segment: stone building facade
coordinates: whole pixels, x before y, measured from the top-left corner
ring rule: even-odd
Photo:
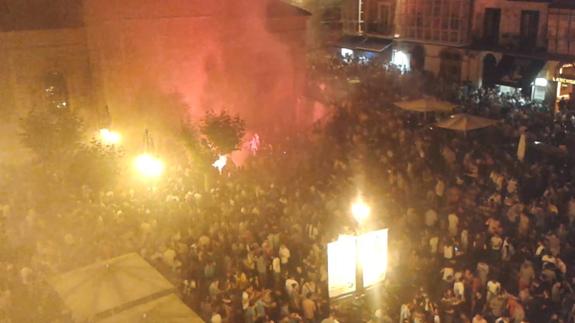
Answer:
[[[450,81],[468,82],[476,86],[498,86],[501,90],[510,92],[521,91],[535,99],[551,101],[557,98],[570,97],[574,76],[572,70],[575,51],[575,43],[573,36],[575,32],[575,2],[567,0],[543,0],[539,1],[517,0],[378,0],[393,3],[395,8],[395,25],[393,41],[391,60],[399,53],[403,59],[397,60],[410,69],[420,69],[433,73],[438,77]],[[345,7],[353,12],[345,14],[351,19],[361,13],[367,18],[373,8],[365,4],[368,0],[348,0]],[[374,36],[366,32],[356,33],[363,28],[344,29],[344,33],[365,39]],[[356,19],[355,24],[367,24]],[[348,21],[348,25],[353,25],[354,21]],[[389,37],[388,33],[378,35]]]
[[[45,103],[47,91],[55,91],[62,105],[82,112],[95,128],[111,117],[114,126],[132,134],[140,140],[144,128],[161,128],[165,130],[176,130],[184,119],[200,117],[207,109],[225,109],[241,115],[247,122],[248,128],[267,133],[277,133],[308,121],[308,116],[301,99],[305,78],[306,32],[307,12],[276,0],[207,1],[203,0],[77,0],[31,1],[0,0],[0,107],[7,117],[1,120],[3,131],[17,132],[17,120],[24,113]]]

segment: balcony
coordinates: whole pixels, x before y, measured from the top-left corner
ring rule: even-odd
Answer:
[[[471,47],[475,49],[484,50],[500,51],[501,52],[534,55],[543,54],[547,51],[545,47],[537,46],[537,39],[523,37],[519,34],[509,33],[501,33],[498,38],[493,37],[489,37],[486,35],[474,37]]]

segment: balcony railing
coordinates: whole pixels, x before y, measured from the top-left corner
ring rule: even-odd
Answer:
[[[473,40],[473,46],[479,48],[493,50],[501,50],[513,52],[522,52],[526,54],[535,54],[547,51],[545,47],[537,46],[538,40],[533,38],[522,38],[519,34],[513,33],[503,33],[496,37],[484,35],[483,37],[475,36]]]

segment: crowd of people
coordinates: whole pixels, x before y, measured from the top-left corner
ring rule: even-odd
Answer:
[[[87,188],[71,191],[50,181],[34,182],[34,171],[3,171],[0,230],[0,322],[68,322],[74,319],[48,284],[45,278],[101,260],[136,251],[178,287],[181,298],[207,322],[474,322],[574,322],[575,189],[572,181],[575,175],[570,138],[574,120],[530,107],[528,100],[500,96],[491,90],[458,89],[452,98],[461,104],[461,110],[505,120],[501,125],[464,136],[428,126],[432,120],[394,108],[391,103],[424,92],[425,82],[417,80],[422,76],[379,64],[343,62],[334,58],[314,63],[311,74],[334,113],[312,133],[258,151],[240,167],[229,167],[221,174],[174,159],[165,177],[151,186],[125,185],[100,193]],[[356,227],[348,209],[359,190],[374,209],[368,227],[390,229],[388,278],[355,310],[344,301],[328,299],[326,244]],[[544,142],[528,146],[526,159],[519,161],[516,154],[519,135],[526,134],[529,142]]]

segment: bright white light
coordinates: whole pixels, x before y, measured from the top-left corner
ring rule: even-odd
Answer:
[[[367,288],[376,284],[384,280],[387,271],[388,259],[388,229],[369,232],[360,236],[357,238],[359,259],[363,275],[363,286]]]
[[[365,203],[361,197],[359,197],[352,205],[351,211],[354,218],[360,225],[364,223],[365,220],[369,217],[371,212],[371,208]]]
[[[106,145],[116,145],[120,143],[121,141],[121,136],[118,132],[112,131],[106,128],[102,128],[104,129],[100,129],[99,134],[100,139],[103,144]]]
[[[402,51],[398,50],[397,50],[393,52],[392,60],[391,63],[406,70],[410,70],[410,63],[408,55]]]
[[[136,170],[142,177],[149,178],[157,178],[161,176],[164,172],[165,166],[163,162],[157,158],[148,154],[142,154],[137,157],[134,161],[134,166]]]
[[[328,283],[329,297],[336,297],[347,294],[352,293],[356,290],[356,238],[352,236],[344,236],[346,237],[341,237],[336,241],[332,242],[327,245],[328,266]]]
[[[346,57],[353,56],[354,52],[353,50],[346,48],[341,48],[340,52],[342,57]]]
[[[396,34],[398,33],[394,34],[394,38],[399,38],[400,36],[400,34]]]
[[[216,168],[217,168],[220,173],[221,174],[224,167],[226,166],[227,162],[227,157],[224,155],[220,155],[218,159],[211,165]]]
[[[536,86],[547,87],[548,83],[547,79],[543,78],[536,78],[535,80],[535,84]]]
[[[541,144],[541,142],[539,141],[535,141],[533,142],[537,145]]]

